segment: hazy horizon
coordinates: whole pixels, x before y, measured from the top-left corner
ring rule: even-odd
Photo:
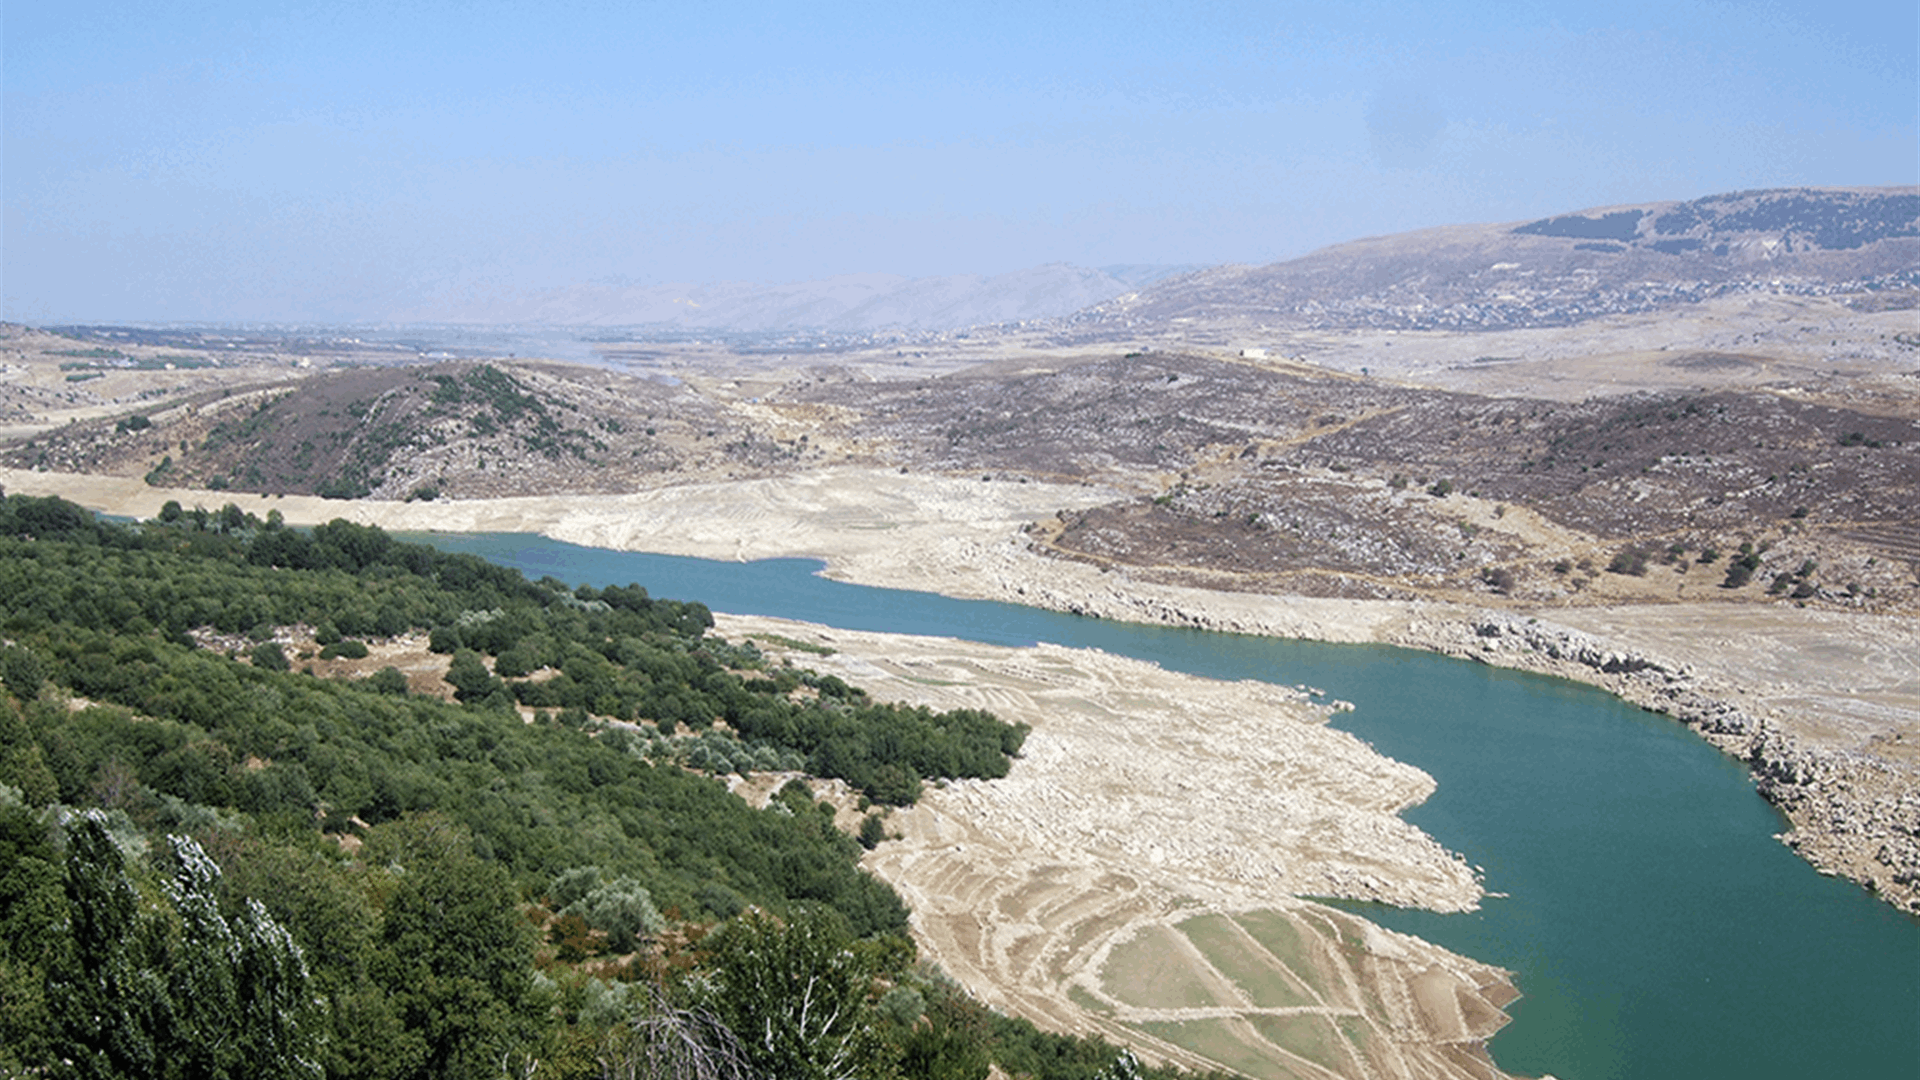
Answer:
[[[58,7],[9,3],[5,10],[4,317],[27,322],[378,323],[437,304],[585,286],[811,281],[848,274],[993,276],[1038,266],[1264,264],[1363,236],[1763,187],[1920,183],[1914,87],[1920,18],[1910,2],[1618,5],[1438,3],[984,6],[911,12],[880,5],[743,5],[728,13],[579,4],[560,15],[520,4],[296,4],[272,11],[215,2],[183,7],[78,2]]]

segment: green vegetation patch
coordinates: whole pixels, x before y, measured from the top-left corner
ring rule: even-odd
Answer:
[[[447,1080],[512,1074],[545,1080],[644,1075],[661,1043],[742,1054],[756,1076],[981,1077],[991,1065],[1038,1080],[1094,1080],[1119,1052],[1101,1042],[1039,1033],[1031,1024],[992,1015],[915,958],[898,895],[858,867],[861,845],[834,827],[835,808],[789,783],[763,810],[655,747],[670,742],[593,721],[582,708],[544,712],[527,724],[513,707],[522,687],[568,680],[603,710],[664,710],[671,701],[708,725],[678,741],[713,753],[770,753],[898,771],[947,755],[1004,769],[1012,728],[977,713],[950,724],[940,715],[875,706],[831,676],[778,671],[773,679],[738,674],[764,661],[752,645],[709,638],[711,618],[700,604],[653,599],[639,586],[569,589],[472,558],[399,543],[378,530],[335,521],[306,533],[226,507],[214,513],[168,503],[158,519],[111,525],[60,499],[0,499],[0,1075],[36,1075],[48,1062],[69,1062],[57,1075]],[[290,670],[276,629],[296,622],[342,656],[364,648],[363,638],[429,629],[454,640],[449,672],[459,700],[409,694],[407,677],[392,667],[369,679],[328,679]],[[791,723],[793,742],[726,736],[710,723],[750,715]],[[556,657],[560,677],[532,685],[498,673]],[[796,704],[783,680],[808,680],[819,700]],[[220,650],[195,647],[196,634],[219,632]]]
[[[1233,981],[1254,1004],[1261,1007],[1284,1007],[1321,1004],[1306,992],[1283,964],[1264,950],[1248,947],[1253,944],[1237,924],[1224,915],[1202,915],[1183,921],[1177,927],[1216,969]]]
[[[765,641],[793,650],[821,656],[832,656],[838,651],[826,646],[772,633],[754,633],[747,635],[750,639]]]
[[[1314,993],[1325,999],[1328,991],[1318,960],[1318,951],[1303,941],[1297,924],[1283,912],[1267,910],[1237,913],[1233,920],[1292,973],[1306,983]]]
[[[1263,1043],[1252,1043],[1244,1036],[1238,1020],[1204,1019],[1178,1022],[1160,1021],[1143,1022],[1133,1026],[1153,1036],[1203,1055],[1249,1077],[1259,1080],[1310,1080],[1309,1076],[1288,1068],[1274,1057],[1270,1047]]]
[[[1099,974],[1102,986],[1111,997],[1126,1004],[1149,1008],[1186,1008],[1228,1006],[1236,1003],[1222,998],[1205,980],[1202,972],[1196,969],[1195,959],[1176,931],[1167,927],[1144,927],[1129,940],[1113,949]]]
[[[1257,1031],[1269,1041],[1290,1053],[1346,1075],[1356,1075],[1360,1072],[1339,1032],[1329,1018],[1320,1015],[1297,1014],[1293,1015],[1256,1015],[1249,1018]]]
[[[1084,987],[1078,984],[1068,986],[1067,995],[1070,1002],[1095,1015],[1111,1016],[1114,1010],[1111,1004],[1098,998]]]

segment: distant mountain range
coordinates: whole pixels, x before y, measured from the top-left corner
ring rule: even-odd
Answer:
[[[580,285],[532,293],[455,302],[408,313],[396,321],[407,323],[584,326],[656,326],[733,331],[821,330],[859,332],[884,329],[937,330],[1061,317],[1194,267],[1131,265],[1095,269],[1053,264],[993,276],[959,275],[913,278],[884,274],[843,275],[819,280],[774,285],[740,282],[630,286]]]
[[[1413,330],[1474,330],[1570,324],[1605,315],[1639,313],[1755,289],[1818,293],[1920,286],[1920,187],[1761,190],[1581,211],[1523,223],[1449,226],[1342,243],[1293,260],[1261,266],[1220,266],[1174,277],[1097,304],[1067,320],[1079,336],[1128,336],[1178,329],[1189,338],[1207,331],[1376,327]]]
[[[449,302],[402,314],[395,322],[532,327],[653,327],[700,331],[933,331],[1039,321],[1075,340],[1175,333],[1191,341],[1253,329],[1364,328],[1475,330],[1569,324],[1605,315],[1641,313],[1753,289],[1824,292],[1920,286],[1920,187],[1770,189],[1584,210],[1518,223],[1446,226],[1337,244],[1296,259],[1260,266],[1112,266],[1094,269],[1056,263],[995,276],[963,275],[913,278],[863,273],[777,285],[744,282],[631,286],[580,285],[546,291]]]

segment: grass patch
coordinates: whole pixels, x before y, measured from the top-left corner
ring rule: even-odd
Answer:
[[[767,642],[793,650],[821,656],[832,656],[838,651],[833,648],[776,634],[766,633],[750,633],[749,638]]]
[[[1207,1019],[1181,1022],[1154,1021],[1135,1025],[1139,1030],[1205,1056],[1236,1072],[1263,1080],[1303,1080],[1300,1074],[1273,1057],[1265,1047],[1250,1044],[1230,1027],[1235,1021]]]
[[[1130,940],[1114,948],[1100,973],[1101,985],[1115,1000],[1147,1008],[1186,1008],[1227,1006],[1235,1003],[1223,1001],[1203,982],[1172,928],[1155,926],[1144,929]]]
[[[1283,964],[1261,951],[1248,948],[1247,935],[1225,915],[1201,915],[1180,923],[1178,928],[1216,969],[1233,981],[1256,1005],[1263,1007],[1282,1007],[1320,1004],[1317,1000],[1302,990]]]
[[[1234,920],[1273,956],[1323,998],[1327,995],[1328,989],[1314,955],[1302,940],[1297,925],[1283,913],[1275,911],[1255,911],[1238,914]]]
[[[1077,984],[1068,986],[1067,997],[1070,1002],[1095,1015],[1109,1016],[1113,1014],[1112,1006],[1096,997],[1084,987]]]
[[[1349,1075],[1354,1073],[1353,1063],[1338,1032],[1326,1017],[1313,1015],[1258,1015],[1248,1018],[1256,1030],[1273,1044],[1301,1057],[1332,1070]]]

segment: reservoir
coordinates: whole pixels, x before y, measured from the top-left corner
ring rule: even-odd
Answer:
[[[1346,905],[1373,920],[1512,971],[1523,997],[1508,1008],[1515,1020],[1489,1044],[1496,1062],[1512,1073],[1580,1080],[1674,1077],[1743,1079],[1920,1076],[1920,924],[1845,881],[1823,877],[1773,838],[1787,823],[1753,791],[1745,769],[1666,717],[1652,715],[1585,685],[1384,646],[1341,646],[1103,621],[1013,605],[850,585],[819,577],[813,560],[788,559],[742,564],[585,548],[529,535],[413,535],[402,538],[480,555],[537,577],[598,585],[640,582],[655,596],[698,600],[719,611],[784,617],[858,630],[946,636],[1014,647],[1043,642],[1102,649],[1204,677],[1306,684],[1357,706],[1333,722],[1435,777],[1439,790],[1405,817],[1483,870],[1489,896],[1478,912],[1445,916],[1372,905]]]

